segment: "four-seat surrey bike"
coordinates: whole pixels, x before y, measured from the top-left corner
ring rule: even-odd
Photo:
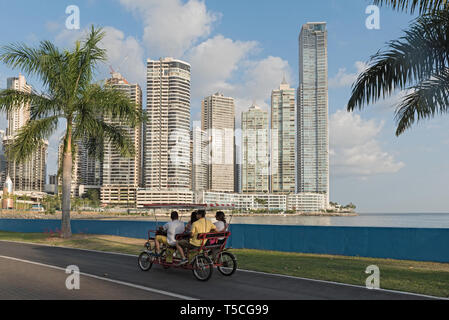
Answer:
[[[207,233],[198,235],[198,239],[201,240],[201,246],[196,248],[188,248],[186,255],[189,261],[186,265],[179,265],[181,258],[178,254],[175,247],[165,246],[161,247],[161,252],[158,256],[154,252],[154,242],[159,231],[149,231],[149,241],[145,244],[146,250],[141,253],[138,259],[139,268],[143,271],[148,271],[152,268],[153,264],[160,265],[166,269],[171,268],[180,268],[193,271],[194,276],[201,281],[208,281],[211,277],[215,266],[221,274],[225,276],[232,276],[235,272],[237,268],[237,261],[234,255],[226,249],[226,244],[231,232]],[[177,240],[183,237],[183,235],[178,235]]]
[[[160,265],[165,269],[174,268],[178,268],[192,271],[195,277],[200,281],[208,281],[211,277],[215,266],[221,274],[225,276],[232,276],[237,269],[237,259],[226,247],[227,242],[231,234],[229,231],[214,233],[207,233],[199,234],[197,239],[201,241],[201,246],[187,249],[186,256],[188,259],[188,264],[180,265],[182,259],[174,246],[162,245],[159,256],[155,252],[155,246],[156,236],[160,234],[160,230],[150,230],[148,233],[148,240],[145,244],[145,250],[138,256],[138,265],[142,271],[149,271],[153,265]],[[176,236],[176,240],[189,239],[189,234],[181,234]]]

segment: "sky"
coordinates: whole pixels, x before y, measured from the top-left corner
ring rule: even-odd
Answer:
[[[34,47],[42,40],[51,40],[61,47],[69,48],[92,25],[104,27],[107,35],[101,44],[108,50],[108,62],[97,69],[96,80],[108,78],[110,65],[133,83],[139,83],[145,91],[145,60],[168,56],[188,61],[192,66],[192,121],[200,121],[200,103],[202,98],[218,91],[235,98],[237,116],[249,108],[253,102],[268,110],[272,90],[278,87],[284,76],[294,89],[298,87],[298,36],[302,25],[308,22],[327,22],[328,34],[330,152],[330,200],[341,204],[356,203],[359,212],[449,212],[448,180],[449,175],[449,131],[445,129],[448,118],[444,116],[420,123],[399,138],[395,136],[394,109],[405,93],[397,92],[390,97],[355,113],[346,112],[345,107],[351,92],[351,87],[358,74],[366,67],[370,57],[392,40],[399,38],[415,17],[385,8],[380,8],[380,29],[367,29],[365,22],[368,17],[365,10],[372,2],[368,0],[318,0],[314,1],[282,0],[205,0],[86,0],[82,1],[48,0],[44,2],[19,0],[13,1],[0,0],[0,45],[21,41]],[[49,140],[48,174],[56,173],[57,143],[63,131],[63,125]],[[80,30],[66,29],[66,7],[76,5],[80,10]],[[6,78],[19,75],[20,70],[12,70],[0,63],[0,88],[6,88]],[[44,90],[38,80],[28,77],[28,82],[39,90]],[[4,114],[0,119],[0,130],[7,129]]]

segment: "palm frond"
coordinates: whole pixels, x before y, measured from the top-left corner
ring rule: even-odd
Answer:
[[[0,110],[8,112],[13,110],[22,108],[23,105],[30,105],[31,116],[31,120],[42,118],[52,115],[56,115],[59,113],[60,109],[55,103],[53,98],[38,94],[34,92],[29,93],[10,89],[0,90]]]
[[[83,114],[82,122],[79,119],[75,126],[73,134],[74,139],[79,140],[83,139],[87,143],[89,154],[97,156],[102,152],[103,145],[110,143],[119,151],[122,156],[129,157],[134,155],[134,148],[133,144],[129,138],[126,130],[118,126],[103,120],[99,115]]]
[[[130,100],[130,98],[124,93],[116,89],[107,86],[102,88],[100,85],[90,85],[85,91],[83,95],[83,100],[81,100],[83,113],[87,111],[86,108],[92,108],[97,113],[111,120],[121,120],[119,121],[133,128],[142,122],[144,117],[141,108]]]
[[[58,122],[58,117],[56,116],[35,120],[31,120],[23,127],[20,130],[13,140],[13,143],[6,148],[6,151],[8,158],[19,162],[23,162],[29,159],[29,158],[37,148],[43,145],[44,141],[56,131]]]
[[[89,85],[93,77],[93,73],[98,63],[107,60],[106,50],[99,47],[99,44],[105,36],[105,33],[102,28],[95,28],[92,24],[90,33],[84,41],[79,43],[79,47],[75,51],[76,54],[74,55],[75,59],[73,61],[77,70],[78,69],[75,89],[81,88],[82,89]]]
[[[438,114],[448,113],[449,109],[449,69],[445,69],[442,73],[435,75],[430,79],[421,83],[413,88],[413,92],[407,95],[397,109],[396,114],[397,130],[396,135],[399,136],[414,124],[422,120],[431,118]]]
[[[357,108],[361,109],[365,104],[369,104],[391,95],[397,89],[405,89],[427,79],[433,75],[443,71],[449,63],[449,12],[440,12],[437,16],[431,15],[426,15],[419,17],[403,37],[398,40],[389,43],[389,50],[385,52],[379,52],[371,58],[370,67],[360,74],[353,88],[347,108],[350,112]]]
[[[41,61],[41,54],[38,49],[31,48],[23,44],[18,43],[14,43],[0,48],[0,61],[13,68],[18,68],[29,74],[34,74],[39,73],[40,69]]]
[[[449,0],[374,0],[374,4],[382,6],[384,5],[391,8],[395,10],[409,12],[413,14],[417,9],[420,14],[429,13],[433,13],[440,10],[449,10]]]

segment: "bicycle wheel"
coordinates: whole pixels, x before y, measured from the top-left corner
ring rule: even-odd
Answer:
[[[146,252],[142,252],[139,256],[138,260],[138,264],[141,270],[144,271],[149,271],[152,267],[154,258],[151,256]]]
[[[237,260],[233,254],[229,252],[222,252],[218,257],[217,262],[221,265],[217,267],[218,270],[222,275],[227,276],[232,276],[235,272],[237,268]]]
[[[197,280],[202,281],[207,281],[211,278],[213,269],[213,264],[212,260],[208,257],[203,255],[200,255],[196,257],[195,258],[192,265],[193,265],[193,273]]]

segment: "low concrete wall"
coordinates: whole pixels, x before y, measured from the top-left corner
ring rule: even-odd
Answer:
[[[239,248],[308,253],[395,259],[442,262],[449,263],[449,229],[388,228],[364,227],[332,227],[310,226],[235,225],[231,226],[232,235],[229,242],[230,247]],[[155,222],[127,221],[72,220],[72,233],[101,234],[145,239],[149,229],[156,229]],[[55,232],[60,226],[60,220],[30,220],[0,219],[0,230],[18,232]]]

